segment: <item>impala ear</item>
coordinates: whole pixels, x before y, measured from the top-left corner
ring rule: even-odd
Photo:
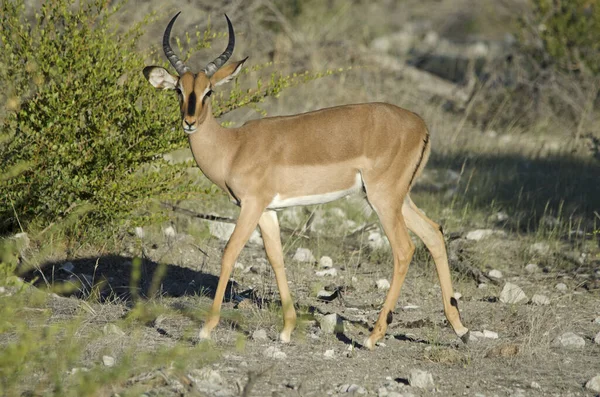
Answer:
[[[237,62],[232,63],[219,69],[210,79],[212,86],[218,86],[222,84],[226,83],[232,80],[241,70],[243,65],[248,58],[248,56],[242,60]]]
[[[171,90],[175,89],[178,81],[178,77],[172,75],[165,69],[161,67],[157,66],[148,66],[143,69],[143,73],[145,77],[150,83],[153,87],[160,89]]]

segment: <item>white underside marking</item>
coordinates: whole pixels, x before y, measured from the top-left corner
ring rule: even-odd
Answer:
[[[267,208],[270,209],[278,209],[295,206],[300,206],[320,204],[327,203],[357,192],[360,191],[363,185],[363,181],[360,173],[356,173],[355,182],[349,189],[321,194],[315,195],[286,198],[282,199],[279,193],[275,195],[273,199]]]

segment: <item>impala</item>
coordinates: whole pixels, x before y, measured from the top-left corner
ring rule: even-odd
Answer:
[[[408,195],[412,184],[425,166],[430,152],[430,140],[426,125],[418,115],[390,104],[372,103],[341,106],[291,116],[266,118],[249,122],[238,128],[223,128],[212,115],[210,96],[213,88],[230,81],[238,74],[247,58],[224,66],[231,56],[235,45],[234,29],[227,15],[229,40],[225,51],[198,73],[193,73],[176,55],[169,44],[171,30],[179,13],[169,21],[163,36],[164,53],[178,74],[174,76],[161,66],[147,66],[142,73],[155,88],[177,91],[179,99],[183,129],[187,135],[194,158],[204,175],[226,192],[240,209],[239,219],[222,255],[220,276],[212,306],[199,338],[208,338],[219,321],[221,306],[234,263],[256,226],[260,228],[267,256],[273,268],[281,299],[284,322],[280,340],[288,343],[296,324],[296,315],[285,272],[278,219],[275,211],[286,207],[325,203],[356,192],[362,192],[376,213],[389,240],[393,255],[394,265],[391,285],[380,313],[371,334],[363,344],[371,350],[385,334],[415,249],[408,233],[408,229],[422,239],[433,257],[440,282],[445,316],[455,332],[465,343],[468,339],[468,329],[462,325],[457,303],[454,298],[445,244],[441,228],[416,207]]]

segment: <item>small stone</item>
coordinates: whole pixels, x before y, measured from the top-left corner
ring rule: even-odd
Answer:
[[[539,305],[541,306],[550,304],[550,300],[547,296],[540,294],[534,294],[531,300],[534,305]]]
[[[541,385],[538,383],[534,381],[532,381],[530,385],[531,388],[534,389],[539,389],[537,390],[541,389]]]
[[[553,345],[557,346],[561,346],[570,349],[580,349],[584,348],[585,344],[585,340],[580,336],[572,332],[566,332],[554,340]]]
[[[505,212],[501,211],[496,214],[496,220],[499,222],[503,222],[508,220],[509,219],[509,215]],[[495,131],[490,131],[493,132],[495,133]]]
[[[466,238],[467,240],[478,241],[479,241],[490,236],[494,234],[494,230],[490,229],[476,229],[478,230],[474,230],[467,233]]]
[[[241,263],[239,262],[235,262],[234,267],[234,269],[243,270],[245,269],[245,266]]]
[[[115,365],[115,358],[110,356],[104,355],[102,358],[103,364],[108,367],[111,367]]]
[[[333,261],[331,257],[327,256],[322,256],[319,261],[319,266],[324,269],[328,269],[333,267]]]
[[[377,288],[381,290],[389,290],[390,288],[390,284],[388,280],[386,279],[380,279],[376,281]]]
[[[503,288],[500,295],[500,301],[504,303],[510,304],[514,304],[525,303],[529,300],[527,296],[519,286],[515,284],[510,283],[506,283]]]
[[[324,357],[328,359],[333,359],[335,356],[335,351],[332,349],[328,349],[330,350],[326,350],[324,354]]]
[[[483,332],[479,331],[472,331],[471,330],[470,335],[475,337],[478,338],[483,338],[485,337]]]
[[[268,340],[267,334],[265,330],[263,329],[257,329],[259,330],[255,330],[252,334],[252,339],[256,341],[264,341]]]
[[[503,278],[503,275],[501,271],[494,269],[488,272],[488,276],[492,278],[499,279]]]
[[[559,290],[560,291],[564,291],[568,290],[568,288],[566,284],[562,283],[559,283],[555,285],[555,289]]]
[[[595,325],[596,324],[599,324],[600,326],[600,317],[596,317],[594,320]]]
[[[365,388],[361,386],[354,384],[342,384],[338,389],[338,391],[342,393],[359,394],[366,394],[367,392]]]
[[[314,263],[316,260],[312,253],[310,249],[306,248],[298,248],[295,253],[293,257],[294,261],[306,263],[307,262]]]
[[[493,339],[498,339],[498,337],[499,337],[497,332],[495,332],[488,330],[484,330],[483,333],[484,338]]]
[[[114,324],[105,324],[103,328],[103,333],[106,335],[111,335],[124,336],[125,332],[119,328],[119,327]]]
[[[531,254],[543,255],[547,255],[549,253],[550,249],[550,248],[549,244],[541,242],[537,242],[539,243],[535,243],[530,246],[529,250]]]
[[[600,393],[600,375],[597,375],[594,377],[586,383],[585,387],[587,387],[585,388],[594,392]]]
[[[459,292],[454,292],[453,296],[457,301],[461,299],[462,298],[462,294]]]
[[[71,262],[65,262],[60,268],[60,269],[70,273],[73,272],[74,268],[74,264]]]
[[[594,339],[594,343],[600,345],[600,332],[598,332],[595,337]]]
[[[284,359],[288,356],[283,352],[276,347],[274,346],[268,346],[263,352],[263,356],[270,358],[280,359]]]
[[[378,232],[371,232],[368,237],[368,245],[371,250],[375,250],[387,247],[389,244],[388,240],[384,237]]]
[[[143,228],[138,226],[139,227],[135,227],[135,235],[139,238],[141,239],[144,238],[144,230]]]
[[[410,386],[418,388],[429,389],[434,388],[434,384],[432,374],[426,371],[421,370],[417,369],[411,369],[410,373],[408,378]]]
[[[478,284],[478,289],[485,289],[489,286],[485,283],[482,283]]]
[[[415,310],[420,308],[420,306],[414,305],[407,305],[402,307],[403,310]]]
[[[335,313],[333,313],[321,317],[318,320],[321,329],[324,333],[333,334],[338,334],[344,332],[344,326],[342,318]]]
[[[352,283],[356,283],[358,282],[358,278],[356,276],[352,276],[351,281]]]
[[[333,277],[337,276],[337,269],[333,268],[329,268],[331,269],[328,269],[320,271],[316,271],[315,274],[316,276],[321,277],[329,276]]]
[[[532,263],[529,264],[525,266],[525,271],[530,274],[538,273],[540,271],[540,267],[536,264]]]
[[[169,226],[165,228],[164,227],[163,232],[164,236],[168,238],[172,238],[176,236],[176,232],[173,226]]]

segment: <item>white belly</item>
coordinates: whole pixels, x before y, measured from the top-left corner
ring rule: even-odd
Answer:
[[[360,191],[363,185],[361,174],[357,172],[355,179],[355,183],[349,188],[344,190],[329,192],[321,194],[286,198],[282,198],[279,193],[274,196],[267,208],[270,209],[278,209],[295,206],[300,206],[320,204],[329,202]]]

